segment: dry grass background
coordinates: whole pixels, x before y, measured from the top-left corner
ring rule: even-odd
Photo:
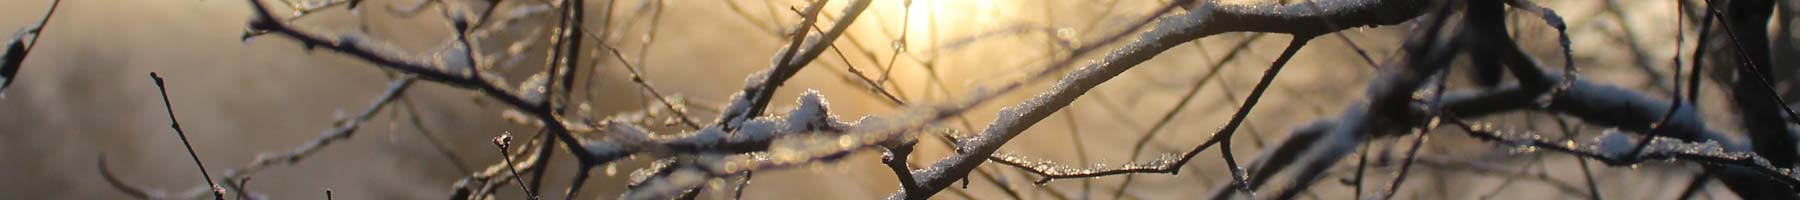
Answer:
[[[382,91],[387,79],[371,64],[328,51],[307,51],[289,39],[272,37],[238,40],[251,11],[243,1],[146,0],[134,1],[66,0],[21,74],[22,78],[0,101],[0,199],[114,199],[127,197],[106,185],[94,164],[102,153],[120,177],[135,184],[178,193],[203,184],[171,130],[147,72],[157,71],[170,79],[170,95],[199,155],[216,173],[251,161],[258,153],[287,150],[329,128],[337,113],[354,113]],[[933,88],[918,59],[901,58],[893,75],[910,100],[928,101],[1007,77],[1045,61],[1049,35],[1034,33],[985,38],[962,49],[936,49],[932,41],[949,41],[1014,25],[1078,28],[1098,22],[1097,31],[1075,34],[1089,37],[1119,29],[1116,24],[1140,17],[1159,3],[1146,0],[1121,0],[1113,14],[1103,16],[1103,1],[929,0],[914,4],[907,52],[926,59],[934,49],[948,92]],[[801,1],[669,0],[652,50],[636,51],[650,23],[640,22],[609,40],[630,56],[647,54],[646,78],[667,93],[676,93],[698,102],[722,102],[749,74],[766,66],[783,41],[758,27],[789,26],[798,20],[784,9],[805,4]],[[1004,147],[1007,151],[1075,164],[1083,153],[1093,162],[1116,164],[1130,160],[1131,144],[1180,98],[1183,91],[1245,34],[1206,38],[1168,52],[1112,81]],[[352,138],[291,166],[278,166],[254,175],[249,188],[282,199],[321,199],[328,188],[340,199],[442,199],[460,173],[390,107]],[[1324,38],[1301,52],[1250,119],[1247,130],[1266,141],[1278,141],[1290,129],[1319,118],[1331,116],[1362,95],[1362,85],[1374,74],[1340,39]],[[535,129],[506,122],[498,116],[504,106],[462,90],[435,84],[421,84],[406,94],[427,126],[471,166],[484,166],[499,160],[487,139],[504,132],[531,133]],[[758,174],[746,197],[756,199],[867,199],[883,197],[898,188],[890,172],[879,164],[879,152],[867,151],[837,163]],[[1212,84],[1148,148],[1145,160],[1156,153],[1184,151],[1226,120],[1236,103],[1279,51],[1287,36],[1269,36],[1255,43]],[[1624,86],[1641,86],[1646,75],[1631,66],[1623,44],[1611,38],[1619,22],[1592,14],[1600,3],[1585,1],[1543,1],[1571,18],[1577,58],[1585,76]],[[376,7],[412,5],[412,0],[374,0],[356,15],[340,9],[314,14],[297,25],[349,32],[366,25],[371,35],[413,52],[427,52],[448,36],[449,29],[433,11],[415,18],[397,18]],[[845,61],[830,51],[779,91],[775,107],[791,106],[791,99],[804,89],[821,89],[837,114],[850,117],[895,111],[878,96],[840,78]],[[1690,164],[1647,164],[1636,168],[1594,167],[1605,197],[1631,199],[1666,197],[1678,193],[1696,167]],[[1216,154],[1208,154],[1190,165],[1199,169],[1178,176],[1141,175],[1131,189],[1134,196],[1158,199],[1178,199],[1205,194],[1227,176]],[[1456,199],[1477,198],[1493,190],[1506,177],[1421,167],[1401,198]],[[1423,154],[1431,158],[1492,163],[1508,169],[1527,165],[1532,154],[1517,154],[1455,134],[1438,134]],[[1642,42],[1663,60],[1674,51],[1672,2],[1654,1],[1627,4]],[[889,43],[902,22],[900,0],[879,0],[848,34],[871,48],[879,61],[889,61]],[[593,112],[598,115],[638,109],[645,103],[615,61],[607,58],[594,86]],[[1379,59],[1389,55],[1409,28],[1405,25],[1343,32]],[[1036,178],[992,164],[982,169],[1000,175],[1029,199],[1049,198],[1040,186],[1079,194],[1082,180],[1065,180],[1035,187],[1028,182]],[[0,0],[0,28],[20,27],[40,17],[49,0]],[[1553,33],[1536,21],[1522,20],[1520,39],[1548,61],[1555,61]],[[636,164],[617,165],[619,175],[601,177],[588,185],[587,195],[613,199]],[[1553,179],[1581,185],[1582,175],[1572,158],[1550,153],[1544,167]],[[1539,182],[1523,182],[1504,190],[1501,198],[1570,198]],[[1031,95],[1012,94],[965,117],[978,126],[988,123],[996,109]],[[921,164],[948,154],[949,149],[928,138],[913,160]],[[1317,196],[1331,200],[1348,194],[1350,188],[1329,180],[1314,189]],[[868,71],[883,63],[870,63],[846,40],[838,41],[853,65]],[[981,198],[1006,198],[995,186],[977,178],[967,190]],[[624,24],[644,1],[619,1],[612,23]],[[1122,177],[1094,179],[1094,198],[1107,199]],[[553,164],[551,178],[572,174],[571,160],[564,158]],[[511,80],[520,80],[538,64],[510,68]],[[1721,116],[1707,120],[1716,127],[1733,131],[1735,122]],[[1239,145],[1240,158],[1253,159],[1261,145]],[[546,187],[558,197],[567,178],[552,178]],[[1491,120],[1527,128],[1520,114]],[[1080,135],[1071,135],[1063,118],[1073,112]],[[1391,167],[1373,170],[1375,181],[1391,178]],[[753,19],[733,14],[728,4],[744,6]],[[1376,151],[1409,140],[1376,140]],[[1708,105],[1709,117],[1730,111],[1724,105]],[[1727,102],[1716,91],[1703,102]],[[1709,196],[1736,197],[1715,187]],[[938,14],[939,25],[931,26],[926,13]],[[1236,137],[1239,144],[1254,144],[1254,137]],[[715,198],[720,190],[707,189],[702,198]],[[524,63],[541,63],[542,56],[533,55]],[[945,192],[938,199],[959,198]],[[1083,142],[1085,153],[1072,147]]]

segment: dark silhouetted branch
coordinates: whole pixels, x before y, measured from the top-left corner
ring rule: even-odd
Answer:
[[[210,188],[216,200],[224,200],[224,189],[213,181],[206,169],[204,165],[199,159],[196,153],[180,125],[178,120],[173,112],[172,104],[169,99],[166,89],[165,83],[163,78],[152,72],[150,76],[155,82],[164,101],[165,105],[171,123],[170,127],[176,131],[184,146]]]
[[[462,66],[427,61],[387,47],[381,43],[355,34],[337,34],[335,37],[300,29],[276,20],[266,6],[260,0],[248,0],[255,17],[251,20],[244,36],[246,38],[272,33],[294,39],[308,49],[321,47],[345,54],[371,63],[380,67],[417,75],[421,79],[442,83],[451,86],[477,90],[514,108],[529,114],[545,126],[553,136],[558,137],[562,144],[576,154],[578,159],[587,164],[587,158],[593,157],[580,150],[580,146],[560,119],[540,101],[528,101],[522,91],[515,92],[501,87],[491,75],[477,71],[479,63],[472,63]]]
[[[218,188],[222,191],[228,187],[233,190],[242,191],[241,185],[233,184],[255,173],[274,165],[291,165],[321,150],[325,147],[336,142],[348,139],[361,125],[375,116],[377,112],[395,100],[417,79],[412,76],[404,76],[389,83],[385,92],[369,104],[363,111],[352,117],[337,120],[334,124],[334,128],[322,132],[319,137],[286,152],[266,152],[258,155],[255,160],[244,166],[234,169],[227,170],[221,180],[227,183],[223,185],[214,184],[211,178],[207,177],[209,187]],[[174,198],[195,197],[204,194],[196,193],[182,194]],[[180,133],[178,125],[172,125]],[[155,198],[168,198],[164,197],[151,196]],[[157,78],[160,87],[161,79]],[[119,187],[124,191],[131,192]]]
[[[1684,142],[1673,138],[1659,137],[1652,141],[1651,147],[1640,154],[1634,156],[1645,158],[1638,159],[1626,154],[1633,144],[1620,142],[1606,142],[1619,140],[1603,140],[1594,144],[1582,145],[1570,142],[1551,141],[1528,133],[1509,133],[1493,128],[1491,124],[1474,124],[1451,118],[1449,122],[1462,128],[1466,133],[1475,138],[1507,145],[1560,152],[1596,160],[1610,165],[1621,166],[1635,164],[1648,160],[1670,159],[1694,162],[1712,166],[1727,166],[1747,168],[1787,185],[1800,184],[1800,176],[1797,176],[1788,168],[1774,166],[1766,159],[1753,153],[1743,152],[1733,152],[1717,141],[1710,141],[1699,143]],[[1602,138],[1609,137],[1603,134]]]
[[[815,37],[807,37],[810,32],[805,30],[817,20],[818,15],[828,0],[818,0],[803,11],[804,20],[793,30],[797,30],[787,46],[780,55],[772,68],[754,75],[747,81],[743,91],[734,96],[727,110],[722,114],[718,123],[725,126],[726,130],[735,130],[741,121],[761,115],[775,90],[779,87],[806,65],[822,53],[826,46],[832,43],[848,29],[850,24],[869,6],[869,0],[854,0],[845,10],[842,18],[838,20],[831,30]]]
[[[1133,150],[1129,158],[1136,158],[1142,155],[1142,152],[1148,144],[1151,141],[1182,111],[1196,98],[1201,90],[1225,68],[1227,63],[1239,57],[1251,43],[1265,35],[1259,33],[1246,38],[1241,41],[1232,47],[1230,52],[1212,64],[1210,69],[1200,79],[1196,80],[1194,86],[1188,89],[1175,106],[1163,114],[1161,118],[1132,146]],[[1134,180],[1134,176],[1127,176],[1125,180],[1121,185],[1119,191],[1114,192],[1114,198],[1119,198],[1130,188],[1129,186]],[[1186,162],[1172,163],[1177,168]]]
[[[274,17],[261,0],[249,0],[256,14],[245,37],[274,33],[295,40],[308,49],[321,47],[409,75],[356,119],[340,119],[334,132],[281,157],[261,157],[246,169],[228,172],[223,184],[242,191],[246,175],[273,163],[292,163],[332,141],[342,140],[416,78],[477,91],[511,107],[502,117],[543,128],[540,136],[509,153],[509,142],[498,141],[504,160],[456,182],[452,199],[494,198],[494,190],[517,183],[533,200],[559,144],[576,156],[580,170],[564,197],[575,198],[593,168],[635,156],[653,156],[654,164],[635,173],[621,199],[694,199],[704,183],[742,177],[732,196],[739,198],[754,172],[836,161],[860,150],[886,149],[883,161],[901,185],[888,199],[924,199],[978,174],[1013,198],[1022,198],[1001,175],[980,169],[983,162],[995,162],[1041,176],[1037,184],[1059,179],[1142,173],[1175,173],[1203,150],[1217,144],[1233,179],[1212,194],[1215,200],[1249,194],[1278,174],[1290,174],[1289,185],[1275,193],[1274,199],[1292,199],[1303,193],[1342,159],[1362,147],[1355,182],[1360,199],[1369,140],[1418,134],[1395,179],[1381,196],[1395,196],[1428,135],[1441,119],[1461,125],[1471,136],[1494,143],[1568,153],[1581,158],[1592,198],[1599,198],[1584,159],[1595,159],[1611,165],[1634,164],[1651,158],[1697,162],[1744,198],[1792,199],[1792,186],[1800,182],[1789,170],[1792,152],[1759,156],[1742,150],[1792,149],[1792,140],[1780,145],[1765,141],[1781,131],[1768,131],[1755,125],[1781,124],[1782,114],[1755,106],[1772,94],[1766,52],[1745,52],[1765,45],[1766,36],[1739,41],[1738,33],[1761,34],[1756,27],[1733,32],[1732,27],[1757,22],[1753,8],[1734,3],[1729,14],[1707,8],[1707,24],[1715,14],[1726,18],[1725,30],[1745,60],[1736,92],[1741,109],[1767,111],[1744,115],[1752,129],[1752,146],[1707,129],[1695,112],[1699,67],[1697,61],[1685,100],[1677,88],[1671,104],[1618,88],[1576,79],[1567,27],[1554,11],[1524,0],[1491,0],[1439,2],[1418,0],[1338,0],[1288,4],[1230,5],[1211,1],[1175,0],[1126,25],[1123,30],[1091,40],[1072,40],[1055,35],[1063,49],[1050,50],[1044,66],[992,87],[979,87],[940,103],[906,101],[889,75],[903,54],[919,62],[931,76],[930,83],[950,93],[934,68],[938,52],[969,42],[938,43],[927,57],[905,53],[912,5],[902,3],[902,29],[886,62],[846,33],[872,1],[851,0],[829,28],[816,25],[834,18],[824,12],[827,0],[816,0],[803,9],[794,9],[801,21],[789,30],[769,30],[786,39],[768,69],[749,76],[712,123],[693,122],[684,104],[671,101],[640,76],[647,54],[639,54],[635,66],[618,51],[606,48],[631,74],[631,78],[689,128],[678,133],[653,133],[646,123],[657,108],[646,104],[643,113],[625,113],[598,120],[563,115],[574,89],[584,39],[591,37],[605,47],[610,36],[613,5],[609,0],[598,36],[584,27],[585,0],[568,0],[525,9],[507,17],[490,19],[500,1],[492,1],[472,27],[461,8],[441,7],[456,28],[456,42],[438,55],[461,54],[466,59],[446,60],[412,56],[360,35],[317,33],[294,27]],[[1222,128],[1185,154],[1111,168],[1080,168],[998,152],[1003,145],[1059,110],[1063,110],[1090,90],[1176,46],[1205,37],[1232,32],[1291,34],[1292,40]],[[1422,25],[1403,44],[1404,58],[1387,64],[1366,89],[1367,100],[1351,104],[1339,116],[1293,130],[1292,134],[1241,168],[1231,149],[1233,136],[1287,63],[1313,38],[1331,33],[1346,41],[1371,67],[1379,64],[1339,31],[1349,28],[1398,24],[1413,21]],[[851,61],[834,43],[844,36],[883,74],[874,80],[852,65],[847,68],[861,83],[903,110],[897,114],[868,116],[852,121],[839,121],[816,90],[800,95],[798,108],[779,116],[765,113],[777,90],[830,47],[849,66]],[[560,8],[560,21],[553,23],[549,67],[513,89],[482,58],[476,39],[510,21],[551,9]],[[1468,125],[1456,117],[1477,117],[1522,110],[1568,114],[1589,123],[1642,134],[1644,142],[1604,142],[1588,146],[1526,134],[1501,134],[1484,125]],[[999,111],[997,119],[979,133],[947,141],[956,152],[917,170],[908,161],[919,137],[938,133],[937,124],[1065,71],[1067,75],[1030,99]],[[1537,15],[1559,33],[1563,73],[1548,72],[1506,33],[1506,6]],[[1451,62],[1468,50],[1484,87],[1474,91],[1445,92]],[[1132,151],[1133,159],[1192,99],[1185,99],[1148,130]],[[1235,50],[1195,83],[1183,98],[1192,98],[1239,51]],[[355,5],[360,0],[339,0],[313,7],[293,6],[298,16],[334,5]],[[140,189],[132,189],[103,170],[110,183],[135,196],[150,196]],[[1078,69],[1073,63],[1101,50],[1110,53]],[[649,32],[654,36],[663,5],[657,1]],[[1501,81],[1503,69],[1513,74],[1517,82]],[[1045,30],[1026,27],[993,35]],[[1070,196],[1044,186],[1056,199]],[[646,38],[639,51],[647,50],[652,41]],[[1117,48],[1111,43],[1136,38]],[[520,172],[534,172],[528,183]],[[1124,196],[1127,185],[1121,185],[1116,196]],[[426,0],[419,7],[445,2]],[[751,16],[733,5],[739,16]],[[635,17],[621,27],[634,27]],[[1168,15],[1179,6],[1184,13]],[[975,129],[964,119],[964,129]],[[1250,39],[1235,48],[1247,48]]]
[[[1322,3],[1315,8],[1289,5],[1218,5],[1203,3],[1197,8],[1192,8],[1184,15],[1165,17],[1157,27],[1145,33],[1137,40],[1118,49],[1094,65],[1076,70],[1049,90],[1021,104],[1004,109],[1000,118],[986,130],[969,141],[971,151],[962,151],[941,160],[914,175],[927,189],[946,187],[986,160],[999,146],[1056,110],[1067,105],[1093,87],[1177,44],[1210,35],[1229,32],[1268,32],[1294,34],[1297,38],[1308,37],[1341,30],[1329,27],[1313,16],[1324,16],[1336,25],[1354,27],[1400,23],[1418,15],[1422,2],[1410,1],[1344,1]],[[924,198],[895,192],[889,199]],[[1184,5],[1187,1],[1177,1],[1170,5]]]
[[[1788,123],[1800,124],[1800,115],[1790,108],[1785,106],[1786,102],[1773,87],[1773,79],[1768,75],[1773,73],[1768,46],[1767,25],[1773,6],[1769,1],[1733,1],[1726,5],[1728,10],[1722,11],[1717,8],[1715,1],[1705,0],[1707,11],[1722,18],[1721,28],[1727,36],[1733,51],[1727,51],[1737,59],[1736,69],[1739,79],[1733,83],[1733,99],[1740,111],[1739,115],[1749,132],[1753,149],[1780,166],[1793,166],[1800,155],[1793,151],[1797,144]]]
[[[667,107],[683,125],[693,129],[699,129],[703,128],[699,124],[692,121],[685,106],[677,104],[671,101],[645,79],[642,76],[637,70],[626,58],[615,49],[608,47],[610,53],[624,65],[621,66],[629,72],[630,79],[637,84],[661,103]]]
[[[0,52],[0,97],[4,97],[4,91],[13,82],[20,78],[17,74],[19,70],[23,67],[23,62],[27,56],[35,47],[39,46],[38,39],[42,38],[42,30],[49,23],[47,23],[54,14],[60,4],[60,0],[55,0],[44,16],[37,22],[21,29],[13,35],[11,39],[7,41],[4,52]],[[26,42],[25,36],[30,36],[29,42]]]
[[[522,191],[531,199],[535,200],[539,199],[538,194],[532,191],[531,187],[527,187],[527,185],[521,177],[510,156],[507,156],[508,150],[510,146],[512,138],[510,134],[502,134],[502,135],[495,137],[492,142],[497,148],[501,154],[501,156],[505,162],[508,169],[511,173],[513,178],[519,186]],[[537,170],[541,172],[545,170]]]
[[[1000,163],[1028,169],[1034,173],[1045,176],[1039,181],[1040,184],[1057,178],[1084,178],[1133,173],[1165,173],[1174,174],[1179,173],[1180,167],[1189,161],[1201,152],[1215,144],[1221,145],[1221,152],[1226,152],[1230,142],[1225,140],[1231,137],[1235,131],[1243,122],[1282,68],[1311,38],[1307,37],[1296,37],[1270,67],[1245,101],[1224,127],[1220,129],[1206,142],[1178,157],[1168,156],[1141,164],[1128,164],[1115,169],[1075,169],[1064,166],[1058,166],[1052,163],[1044,162],[1029,166],[1016,162],[1021,159],[1000,156],[1004,159],[989,159]],[[1234,179],[1241,183],[1244,182],[1244,173],[1239,170],[1235,161],[1229,153],[1223,153]],[[1121,185],[1122,190],[1128,187]]]

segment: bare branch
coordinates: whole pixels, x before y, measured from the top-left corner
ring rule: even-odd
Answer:
[[[760,116],[774,92],[779,87],[806,65],[822,53],[826,45],[830,44],[845,32],[855,20],[869,5],[870,0],[854,0],[844,11],[843,18],[838,20],[831,30],[816,37],[807,37],[808,31],[804,31],[806,26],[811,26],[827,0],[819,0],[804,11],[806,18],[794,30],[799,30],[790,41],[789,45],[777,59],[772,68],[758,73],[747,80],[743,91],[734,96],[726,112],[722,114],[718,123],[725,126],[726,130],[735,130],[743,120]],[[802,45],[812,43],[803,47]]]
[[[0,52],[0,97],[4,97],[4,90],[13,82],[20,78],[17,74],[19,70],[23,67],[23,62],[32,49],[39,46],[38,39],[42,38],[42,30],[46,26],[60,4],[61,0],[53,0],[51,6],[44,16],[37,22],[21,29],[6,43],[4,52]],[[29,42],[25,41],[25,36],[31,36]]]
[[[532,191],[531,187],[527,187],[525,181],[521,178],[520,174],[511,159],[511,157],[506,155],[510,146],[512,138],[510,134],[503,134],[493,139],[493,142],[501,154],[504,162],[513,176],[513,178],[519,186],[520,188],[530,199],[535,200],[539,199],[538,194]],[[541,172],[545,170],[537,170]]]
[[[1208,2],[1189,10],[1188,14],[1168,17],[1154,29],[1145,33],[1137,40],[1121,48],[1094,65],[1077,70],[1047,91],[1021,104],[1005,109],[997,120],[985,131],[971,140],[972,151],[961,151],[914,175],[928,188],[943,188],[981,163],[1002,144],[1056,110],[1067,105],[1093,87],[1173,46],[1187,41],[1214,34],[1239,31],[1287,33],[1307,37],[1341,30],[1328,27],[1312,16],[1328,16],[1336,25],[1359,26],[1393,24],[1410,19],[1419,13],[1422,2],[1402,1],[1358,2],[1324,2],[1316,8],[1286,5],[1277,6],[1263,5],[1215,5]],[[889,199],[924,198],[895,193]],[[1170,5],[1179,5],[1187,2],[1178,1]]]
[[[163,78],[153,72],[149,75],[154,80],[165,103],[165,107],[171,122],[171,128],[175,130],[193,161],[200,171],[203,177],[206,181],[216,200],[224,200],[224,189],[213,181],[206,169],[204,165],[199,159],[196,153],[181,127],[178,120],[173,112],[173,109],[167,93]]]
[[[1567,153],[1576,156],[1597,160],[1610,165],[1621,166],[1639,163],[1647,160],[1670,159],[1695,162],[1711,166],[1726,166],[1747,168],[1787,185],[1792,186],[1800,183],[1800,177],[1793,174],[1792,169],[1774,166],[1768,160],[1750,152],[1732,152],[1716,141],[1708,141],[1700,143],[1684,142],[1674,138],[1660,137],[1652,141],[1651,147],[1638,155],[1626,154],[1633,144],[1622,142],[1604,142],[1617,140],[1603,140],[1594,144],[1582,145],[1572,142],[1562,142],[1546,140],[1528,133],[1510,133],[1494,129],[1490,124],[1474,124],[1451,118],[1450,123],[1457,125],[1471,136],[1480,139],[1509,145]],[[1604,136],[1600,138],[1624,136]],[[1644,158],[1638,159],[1632,156]]]

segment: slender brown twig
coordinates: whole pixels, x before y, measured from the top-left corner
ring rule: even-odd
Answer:
[[[211,188],[212,193],[216,200],[224,200],[224,189],[213,181],[206,169],[204,165],[200,160],[180,125],[178,120],[173,112],[173,109],[167,93],[164,79],[151,71],[150,76],[155,82],[163,99],[171,124],[171,128],[175,130],[193,161],[200,171],[203,177]]]
[[[532,191],[521,177],[510,156],[507,156],[508,151],[512,138],[509,132],[508,134],[503,134],[494,138],[492,142],[498,149],[509,170],[515,176],[512,176],[519,186],[522,191],[531,199],[535,200],[538,199],[538,194]],[[542,169],[537,171],[543,171]]]

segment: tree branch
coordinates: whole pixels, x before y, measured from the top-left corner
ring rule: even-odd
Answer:
[[[180,125],[178,120],[173,112],[172,106],[168,96],[163,78],[153,72],[149,75],[155,82],[163,99],[167,113],[171,122],[171,128],[175,130],[193,161],[198,168],[207,184],[212,194],[216,200],[224,200],[224,189],[213,181],[206,169],[204,165],[200,160]]]
[[[1004,109],[1000,117],[982,133],[971,140],[970,151],[962,151],[941,160],[914,175],[926,189],[934,190],[923,194],[931,194],[946,187],[986,160],[998,147],[1032,125],[1072,102],[1088,90],[1176,45],[1206,36],[1229,32],[1261,32],[1286,33],[1300,36],[1312,36],[1342,30],[1343,26],[1353,27],[1395,24],[1416,17],[1425,1],[1338,1],[1320,3],[1316,6],[1284,5],[1218,5],[1208,2],[1189,10],[1187,14],[1164,18],[1154,29],[1144,33],[1135,41],[1122,47],[1095,64],[1077,70],[1046,91],[1021,104]],[[910,199],[925,198],[896,192],[889,199]],[[1341,26],[1330,26],[1319,20],[1321,17]]]

